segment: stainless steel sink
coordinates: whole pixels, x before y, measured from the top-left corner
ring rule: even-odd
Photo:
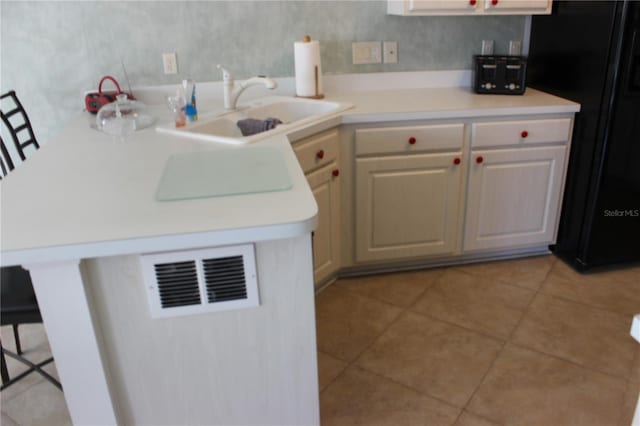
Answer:
[[[295,127],[323,119],[352,107],[352,104],[288,97],[274,96],[257,99],[241,107],[236,111],[224,113],[210,118],[202,119],[181,128],[177,128],[172,124],[161,125],[155,128],[159,131],[196,139],[233,144],[247,144],[263,139],[277,133],[285,132]],[[236,123],[247,118],[263,120],[273,117],[283,122],[273,129],[250,136],[243,136]]]

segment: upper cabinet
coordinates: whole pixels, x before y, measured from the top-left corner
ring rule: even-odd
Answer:
[[[388,0],[388,4],[387,13],[395,15],[416,16],[441,15],[517,15],[551,14],[551,0]]]

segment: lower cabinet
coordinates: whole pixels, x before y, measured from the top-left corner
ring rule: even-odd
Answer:
[[[335,128],[306,137],[294,143],[293,148],[318,205],[318,223],[313,235],[314,282],[316,286],[320,285],[340,268],[341,230],[340,184],[339,153],[339,130]]]
[[[329,165],[306,176],[318,206],[318,224],[313,236],[314,279],[316,284],[320,284],[324,280],[339,269],[340,251],[340,220],[341,214],[340,207],[339,172],[338,163],[334,162]]]
[[[563,188],[565,171],[573,121],[566,113],[500,119],[482,117],[461,121],[445,120],[404,125],[391,124],[347,129],[342,138],[337,128],[324,131],[295,142],[293,146],[318,205],[318,224],[313,238],[315,284],[321,285],[343,267],[354,267],[360,264],[406,261],[434,258],[451,260],[458,257],[541,249],[555,242]],[[352,145],[339,146],[341,142],[347,144],[352,133]],[[344,162],[344,174],[340,169],[340,155]]]
[[[464,190],[462,152],[465,127],[463,123],[445,123],[421,125],[384,127],[356,130],[355,143],[356,164],[355,177],[355,261],[360,262],[401,259],[425,256],[454,254],[459,248],[459,220]]]
[[[565,115],[541,115],[509,119],[479,118],[465,122],[423,123],[418,125],[369,127],[355,130],[355,215],[354,262],[411,260],[421,257],[451,257],[501,251],[542,248],[555,242],[563,188],[567,154],[572,128],[572,117]]]
[[[358,158],[356,162],[356,261],[383,260],[452,253],[457,249],[458,229],[458,216],[461,203],[462,180],[461,153],[416,154],[404,157],[386,157]]]
[[[471,150],[464,242],[463,247],[465,251],[523,246],[539,243],[552,243],[555,238],[556,222],[561,194],[567,145],[529,148],[523,147],[504,149]]]

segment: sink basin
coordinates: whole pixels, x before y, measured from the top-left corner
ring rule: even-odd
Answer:
[[[208,118],[201,119],[182,128],[177,128],[171,123],[156,127],[158,131],[170,133],[181,136],[205,140],[234,144],[247,144],[263,139],[277,133],[281,133],[303,124],[307,124],[323,119],[352,107],[352,105],[343,103],[277,96],[258,99],[240,107],[235,111]],[[248,118],[263,120],[270,118],[276,118],[282,121],[276,128],[250,136],[243,136],[236,124],[239,120]]]

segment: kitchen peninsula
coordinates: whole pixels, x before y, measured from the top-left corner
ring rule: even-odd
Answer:
[[[580,109],[578,104],[530,89],[522,96],[479,96],[466,87],[451,87],[327,93],[327,99],[354,104],[354,108],[283,134],[272,136],[255,143],[276,148],[282,155],[292,184],[289,190],[252,194],[160,202],[154,196],[168,158],[177,153],[250,149],[188,139],[147,129],[136,133],[121,143],[88,127],[87,117],[81,116],[2,183],[2,265],[23,265],[31,274],[72,418],[75,424],[267,424],[319,424],[315,335],[312,233],[318,220],[316,201],[290,144],[338,128],[344,229],[340,268],[353,268],[419,259],[466,259],[484,252],[493,257],[538,252],[554,237],[573,114]],[[429,136],[444,130],[443,144],[430,146],[429,138],[411,143],[413,159],[436,155],[451,172],[460,194],[445,201],[449,218],[446,251],[432,251],[446,244],[417,241],[401,247],[385,229],[377,229],[379,217],[362,210],[364,196],[356,186],[358,166],[397,157],[400,149],[371,137],[379,127],[392,133],[405,126]],[[260,306],[244,309],[158,319],[151,317],[140,258],[144,255],[246,245],[254,246]],[[483,231],[497,227],[481,215],[475,226],[479,233],[469,240],[459,230],[466,219],[465,199],[474,190],[464,184],[474,171],[450,166],[477,164],[478,147],[486,163],[494,160],[490,151],[516,150],[502,133],[523,123],[533,125],[524,141],[516,140],[527,149],[527,163],[544,168],[560,185],[537,195],[545,202],[544,240],[507,241],[514,249],[489,247]],[[365,244],[358,223],[364,217],[373,218],[372,245]],[[537,154],[556,152],[549,162]],[[495,185],[498,175],[488,175]]]

